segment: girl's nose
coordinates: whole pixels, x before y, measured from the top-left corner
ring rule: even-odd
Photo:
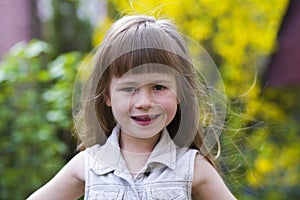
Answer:
[[[133,97],[134,99],[134,106],[139,109],[144,109],[144,110],[152,108],[155,104],[154,105],[153,98],[151,92],[145,89],[141,89],[136,92]]]

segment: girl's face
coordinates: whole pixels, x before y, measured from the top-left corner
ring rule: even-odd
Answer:
[[[113,77],[109,89],[110,94],[106,101],[107,106],[111,106],[115,120],[121,127],[121,132],[137,138],[150,138],[158,133],[172,121],[176,113],[178,103],[176,89],[176,81],[174,75],[157,73],[149,73],[133,74],[127,73],[120,78]]]

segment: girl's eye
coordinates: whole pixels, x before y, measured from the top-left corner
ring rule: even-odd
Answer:
[[[153,85],[153,90],[157,90],[160,91],[168,88],[164,87],[166,86],[160,85],[155,85],[154,87]]]
[[[123,88],[122,91],[127,92],[131,92],[131,93],[136,91],[137,90],[133,87],[126,87],[128,88]]]

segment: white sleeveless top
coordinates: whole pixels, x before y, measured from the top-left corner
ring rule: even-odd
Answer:
[[[192,199],[191,196],[192,183],[194,168],[194,161],[197,150],[177,147],[171,139],[167,131],[162,132],[160,140],[153,150],[144,166],[134,177],[130,174],[122,157],[119,146],[118,140],[119,128],[116,126],[104,146],[96,145],[86,149],[85,190],[84,200],[119,200],[123,199],[130,200],[188,200]]]

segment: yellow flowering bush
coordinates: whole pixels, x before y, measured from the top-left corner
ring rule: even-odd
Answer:
[[[203,45],[213,58],[220,70],[224,80],[227,96],[231,103],[229,108],[230,112],[224,134],[230,138],[231,142],[225,140],[224,154],[229,157],[225,161],[234,167],[238,166],[240,174],[237,181],[240,186],[235,192],[236,196],[241,199],[249,199],[253,197],[261,199],[280,199],[287,196],[291,198],[299,197],[297,190],[299,177],[300,151],[297,143],[299,127],[292,116],[287,111],[297,104],[294,90],[282,97],[279,90],[264,87],[261,80],[261,75],[266,66],[266,61],[277,48],[276,39],[280,25],[288,4],[288,0],[246,0],[242,1],[228,0],[221,1],[213,0],[176,0],[172,1],[160,0],[136,0],[132,1],[122,0],[108,0],[108,14],[106,20],[98,26],[94,33],[94,46],[100,43],[107,28],[115,19],[127,14],[147,14],[161,18],[165,17],[170,18],[178,25],[179,31],[191,37]],[[242,156],[232,157],[226,153],[227,146],[231,143],[234,147],[240,147],[234,141],[242,141],[243,145],[239,150],[228,150],[232,153],[237,152]]]

